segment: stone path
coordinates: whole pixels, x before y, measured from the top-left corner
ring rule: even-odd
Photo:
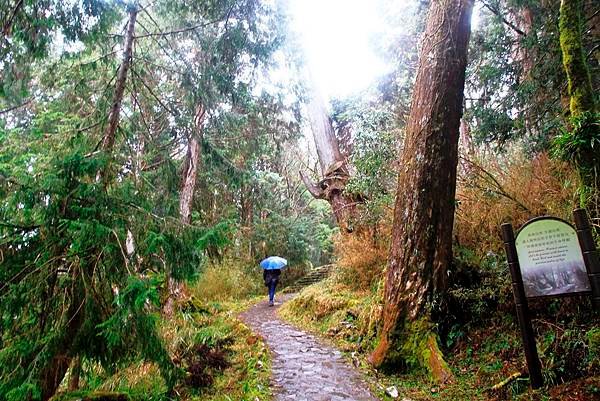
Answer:
[[[291,295],[285,295],[278,298],[275,307],[268,307],[267,302],[262,302],[240,315],[241,319],[258,334],[262,336],[272,353],[272,380],[276,401],[378,401],[368,390],[366,383],[361,379],[359,373],[343,359],[340,351],[323,344],[315,337],[297,329],[279,319],[276,313],[278,302],[289,299]]]

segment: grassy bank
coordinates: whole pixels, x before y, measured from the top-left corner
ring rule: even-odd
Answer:
[[[340,282],[338,274],[327,280],[306,288],[294,299],[281,308],[280,314],[284,319],[324,337],[342,349],[355,364],[362,367],[374,380],[373,388],[383,400],[392,400],[385,390],[393,385],[398,391],[400,400],[404,398],[414,401],[445,400],[520,400],[600,400],[600,391],[598,326],[592,321],[584,321],[587,314],[585,300],[568,306],[560,301],[544,306],[554,318],[540,311],[534,321],[546,387],[536,391],[530,391],[518,327],[510,310],[511,305],[502,300],[485,299],[485,289],[475,287],[470,294],[449,294],[456,305],[460,296],[462,312],[471,316],[470,322],[458,321],[456,316],[448,320],[454,322],[449,329],[440,327],[440,337],[447,360],[456,378],[450,385],[440,386],[430,381],[426,373],[411,366],[396,366],[393,370],[377,371],[369,368],[366,358],[374,346],[381,307],[379,285],[367,291],[356,290]]]

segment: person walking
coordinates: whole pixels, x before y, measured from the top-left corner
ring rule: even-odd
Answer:
[[[265,284],[268,288],[269,296],[269,306],[274,306],[274,300],[275,290],[281,273],[281,269],[287,266],[287,260],[281,257],[277,256],[269,256],[260,262],[260,266],[263,270],[263,277]]]
[[[272,269],[268,270],[263,270],[263,277],[265,284],[268,288],[269,306],[274,306],[274,298],[277,284],[278,284],[280,273],[281,275],[281,269]]]

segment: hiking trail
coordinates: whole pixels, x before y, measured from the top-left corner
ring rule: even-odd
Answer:
[[[275,401],[377,401],[376,397],[371,394],[366,383],[356,369],[344,359],[340,351],[330,346],[324,344],[316,337],[282,321],[278,316],[276,312],[281,302],[290,299],[293,295],[289,294],[278,297],[275,307],[269,307],[266,301],[259,303],[240,315],[240,319],[251,328],[254,332],[262,337],[272,354],[272,375],[271,380]]]

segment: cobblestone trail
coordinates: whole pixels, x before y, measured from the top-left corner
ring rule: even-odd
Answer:
[[[240,318],[258,334],[262,336],[272,353],[272,380],[276,401],[378,401],[368,390],[366,384],[360,377],[359,373],[344,359],[339,351],[323,344],[315,337],[292,326],[280,320],[276,314],[277,306],[269,308],[266,302],[262,302],[242,314]],[[287,295],[278,299],[290,299]]]

